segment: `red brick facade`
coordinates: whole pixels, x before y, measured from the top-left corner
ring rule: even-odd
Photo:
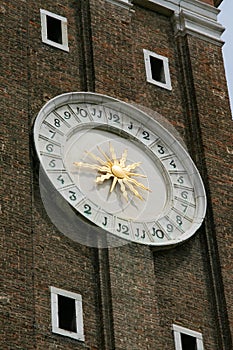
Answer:
[[[232,122],[230,114],[222,55],[221,46],[191,34],[175,36],[171,17],[134,3],[132,12],[104,0],[36,1],[3,0],[0,9],[3,38],[2,51],[3,60],[2,87],[1,147],[2,159],[2,192],[1,223],[2,227],[0,260],[2,265],[0,301],[0,348],[4,350],[37,349],[175,350],[172,328],[173,323],[202,333],[205,350],[231,350],[233,329],[232,229],[233,225],[232,207],[233,203],[232,186]],[[99,250],[75,243],[65,236],[51,223],[41,200],[38,175],[39,167],[33,145],[32,126],[38,112],[47,101],[57,95],[71,91],[91,91],[111,96],[130,103],[134,103],[156,111],[169,120],[181,135],[204,180],[208,202],[206,219],[200,230],[185,244],[171,250],[155,252],[147,246],[130,244],[117,248]],[[85,343],[51,333],[50,286],[82,294],[83,304]],[[68,18],[69,53],[41,43],[40,8]],[[168,57],[172,84],[172,92],[146,82],[143,48]],[[57,210],[61,210],[59,199],[54,196],[57,201]],[[213,0],[202,1],[213,6]]]

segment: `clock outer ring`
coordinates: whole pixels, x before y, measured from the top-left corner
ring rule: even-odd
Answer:
[[[140,122],[151,131],[160,136],[167,146],[172,146],[172,148],[178,155],[182,154],[182,161],[185,165],[185,169],[190,169],[189,176],[191,176],[196,193],[196,204],[198,208],[195,218],[191,227],[183,234],[177,238],[170,241],[150,243],[146,243],[139,241],[134,241],[141,244],[150,245],[158,249],[171,247],[182,243],[195,234],[195,233],[201,226],[205,216],[207,204],[205,190],[202,179],[194,163],[186,150],[173,134],[159,122],[156,118],[161,119],[161,117],[157,112],[153,112],[155,119],[150,116],[139,108],[127,103],[106,95],[89,92],[69,92],[56,96],[45,104],[39,112],[35,120],[33,131],[35,149],[40,162],[42,163],[42,158],[39,149],[38,137],[41,125],[46,116],[54,110],[63,105],[71,103],[92,103],[97,105],[101,105],[103,104],[110,108],[116,109],[120,112],[131,115],[134,114],[133,118]]]

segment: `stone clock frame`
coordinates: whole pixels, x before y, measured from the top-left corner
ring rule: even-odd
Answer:
[[[160,248],[173,246],[184,241],[192,236],[200,226],[204,218],[206,209],[206,200],[204,187],[199,173],[187,152],[175,137],[158,122],[137,108],[108,96],[92,93],[73,92],[57,96],[46,104],[39,113],[34,126],[34,138],[36,150],[42,166],[45,172],[56,189],[66,201],[88,220],[119,238]],[[81,159],[88,150],[97,163],[101,161],[100,157],[91,153],[93,149],[97,150],[96,142],[105,158],[109,147],[105,143],[112,143],[118,152],[123,154],[127,147],[133,163],[138,162],[143,164],[139,168],[142,175],[131,173],[133,178],[139,176],[146,177],[149,193],[145,191],[146,187],[138,181],[124,178],[124,182],[116,179],[122,186],[116,185],[116,194],[109,195],[109,188],[100,192],[101,185],[94,185],[94,178],[100,169],[97,165],[87,163],[87,167],[96,167],[95,171],[75,168],[75,161]],[[128,191],[131,196],[127,204]],[[136,190],[139,186],[142,194]],[[122,192],[126,199],[121,199]],[[133,194],[142,199],[134,198]],[[104,145],[104,152],[100,149]],[[92,180],[88,179],[92,175]]]

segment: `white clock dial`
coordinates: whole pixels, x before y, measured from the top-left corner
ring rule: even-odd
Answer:
[[[194,164],[186,151],[172,134],[156,121],[140,110],[127,104],[106,96],[90,93],[69,93],[57,97],[46,104],[39,114],[35,122],[34,131],[35,146],[42,166],[54,186],[60,193],[76,210],[93,223],[116,236],[132,241],[157,246],[171,246],[187,239],[198,229],[204,218],[206,207],[206,200],[204,188],[201,178]]]

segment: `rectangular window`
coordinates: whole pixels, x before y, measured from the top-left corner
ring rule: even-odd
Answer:
[[[130,9],[133,5],[132,4],[132,0],[106,0],[106,1],[111,3],[115,5],[117,5],[126,9]]]
[[[56,18],[46,15],[47,25],[47,36],[48,40],[50,40],[58,44],[62,44],[62,28],[61,21]]]
[[[152,56],[150,56],[150,61],[151,71],[152,79],[158,82],[160,82],[164,84],[166,83],[165,79],[164,66],[163,60],[157,58]]]
[[[197,339],[194,337],[187,334],[185,334],[181,333],[181,337],[182,349],[185,350],[197,350]]]
[[[147,80],[148,82],[169,90],[171,90],[172,89],[169,69],[168,58],[157,54],[153,52],[144,49],[143,51],[144,53],[144,57],[146,73]]]
[[[179,326],[173,324],[173,328],[175,345],[175,349],[178,350],[204,350],[202,334],[198,332]]]
[[[51,304],[52,326],[52,332],[79,340],[84,341],[83,323],[82,302],[82,298],[80,294],[78,294],[64,290],[53,287],[50,287],[51,295]]]
[[[61,49],[65,51],[69,51],[68,44],[67,23],[67,19],[64,17],[55,14],[45,10],[40,9],[41,19],[41,24],[42,42],[55,47]]]
[[[75,299],[71,298],[61,295],[58,294],[58,306],[59,324],[59,328],[73,332],[77,332],[76,317],[75,303]]]

